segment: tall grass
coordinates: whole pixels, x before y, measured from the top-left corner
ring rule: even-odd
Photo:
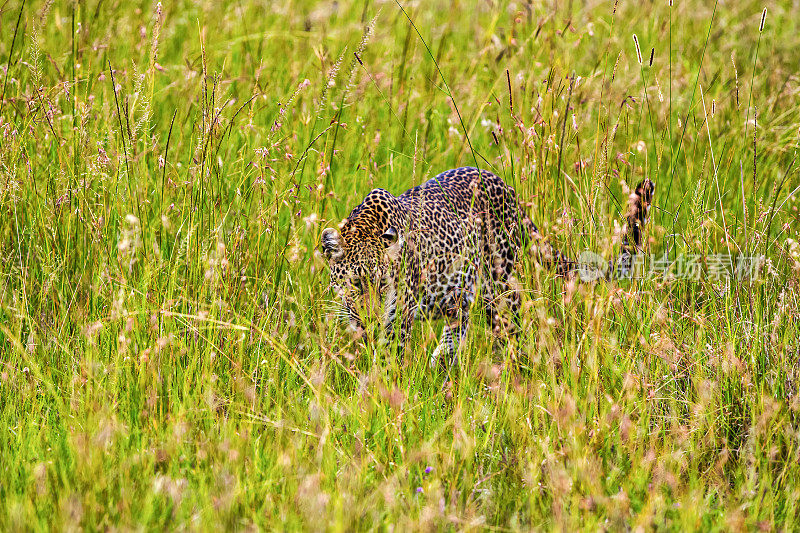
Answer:
[[[799,20],[792,6],[753,3],[455,3],[285,2],[57,3],[30,1],[0,6],[3,91],[0,120],[0,529],[350,529],[394,527],[409,529],[794,529],[800,517],[798,229]],[[612,255],[630,187],[646,176],[659,185],[647,235],[649,252],[672,261],[691,255],[706,269],[719,254],[767,255],[759,281],[661,276],[606,284],[568,283],[524,260],[519,275],[524,294],[521,335],[499,350],[479,311],[451,379],[427,367],[441,323],[417,324],[409,354],[400,361],[369,338],[354,339],[328,316],[330,300],[323,258],[315,250],[322,227],[336,224],[375,186],[397,193],[445,169],[478,163],[512,183],[542,231],[574,256],[586,248]]]

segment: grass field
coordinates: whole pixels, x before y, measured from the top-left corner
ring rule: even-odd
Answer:
[[[800,263],[797,150],[800,137],[800,20],[797,2],[751,2],[471,2],[269,1],[132,3],[110,0],[48,2],[11,0],[0,7],[0,530],[93,529],[364,529],[797,530],[800,526]],[[543,232],[572,256],[589,249],[610,256],[618,247],[628,189],[647,176],[658,184],[647,233],[648,253],[672,261],[695,257],[703,274],[698,280],[670,273],[607,283],[571,283],[525,259],[518,274],[524,293],[521,335],[498,350],[478,310],[452,380],[426,366],[442,324],[418,323],[403,362],[367,337],[355,339],[329,317],[332,300],[324,260],[316,250],[322,228],[336,225],[374,186],[398,193],[448,168],[478,164],[512,183]],[[766,257],[757,280],[711,275],[714,263],[727,256]]]

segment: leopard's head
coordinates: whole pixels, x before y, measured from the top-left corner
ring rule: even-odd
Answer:
[[[340,226],[341,233],[333,228],[327,228],[322,232],[321,249],[327,260],[330,272],[330,285],[342,307],[340,317],[357,331],[364,329],[363,315],[383,305],[392,285],[392,277],[404,243],[396,214],[402,208],[395,197],[383,189],[374,189]]]

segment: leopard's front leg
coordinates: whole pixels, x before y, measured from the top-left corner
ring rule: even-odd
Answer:
[[[396,342],[397,352],[401,360],[409,337],[410,337],[417,311],[417,300],[414,293],[416,285],[412,275],[409,283],[401,283],[399,274],[389,282],[389,287],[386,294],[384,313],[384,333],[386,345],[390,345]]]
[[[407,341],[411,334],[416,311],[416,307],[409,306],[405,305],[398,309],[398,305],[396,301],[387,310],[384,325],[384,341],[385,345],[390,346],[395,345],[397,354],[399,358],[399,362],[402,362],[403,355],[406,349]]]
[[[457,360],[459,349],[467,333],[469,322],[469,312],[466,310],[461,312],[457,318],[457,322],[450,324],[444,326],[440,340],[438,345],[430,357],[430,364],[431,368],[435,368],[438,363],[444,371],[449,371]]]
[[[383,325],[384,327],[384,335],[386,343],[390,343],[394,341],[396,337],[396,321],[398,304],[397,299],[397,290],[393,281],[387,292],[385,302]]]

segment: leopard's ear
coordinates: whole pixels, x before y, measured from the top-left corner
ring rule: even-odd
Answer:
[[[381,237],[385,247],[390,247],[398,242],[399,236],[397,230],[393,227],[388,227]]]
[[[327,228],[322,232],[321,241],[321,248],[327,259],[338,259],[344,254],[342,247],[339,233],[334,228]]]
[[[396,228],[390,227],[382,234],[381,239],[383,243],[388,257],[393,261],[397,260],[400,256],[403,245],[403,240]]]

